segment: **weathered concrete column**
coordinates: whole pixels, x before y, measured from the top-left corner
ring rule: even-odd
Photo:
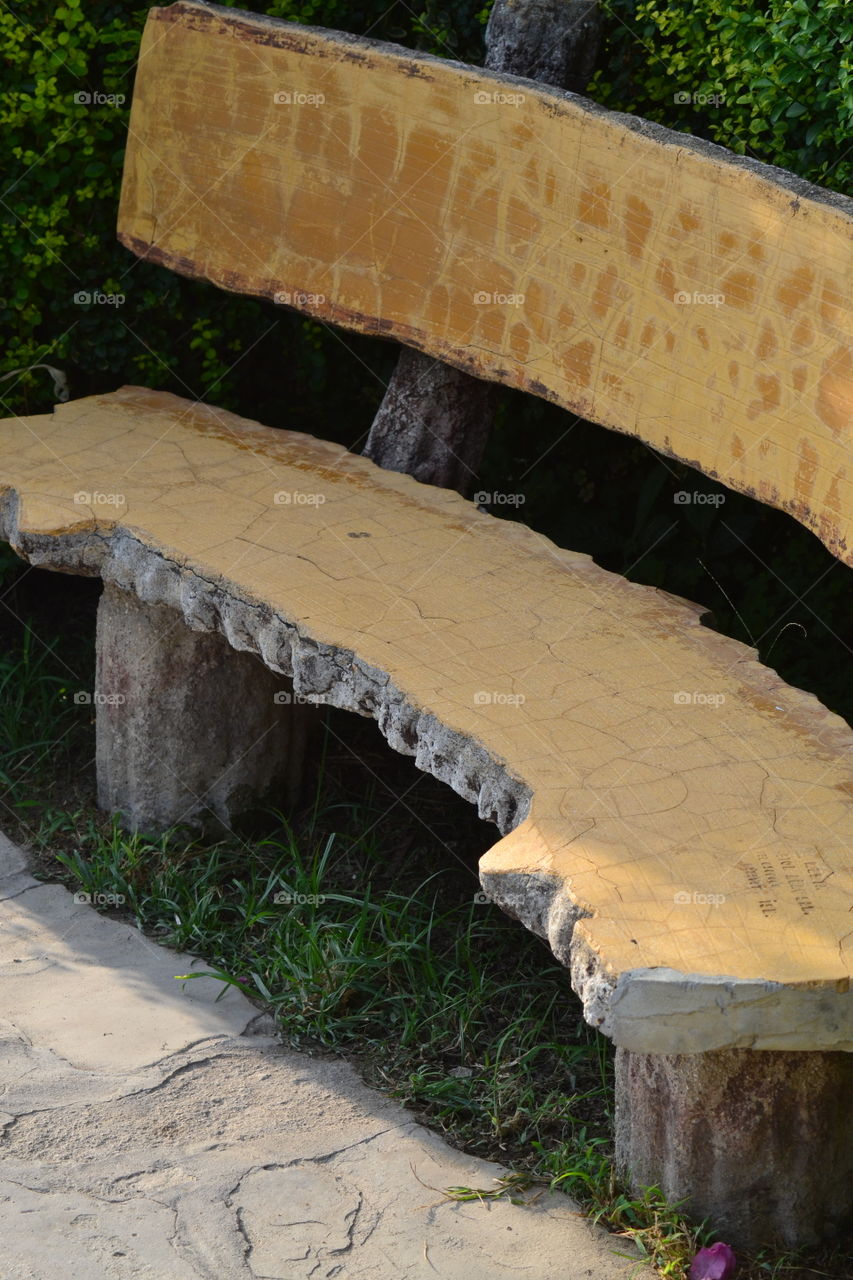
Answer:
[[[220,634],[190,631],[180,613],[166,606],[145,604],[135,595],[107,583],[99,605],[97,628],[96,709],[96,746],[99,807],[119,813],[128,829],[157,833],[178,822],[211,830],[227,828],[266,801],[284,806],[295,800],[308,733],[318,714],[316,707],[294,704],[291,681],[270,671],[254,655],[235,651]]]
[[[853,1215],[853,1055],[841,1052],[784,1052],[731,1049],[679,1056],[640,1054],[619,1048],[616,1059],[616,1162],[633,1186],[658,1185],[670,1200],[686,1200],[685,1208],[696,1219],[708,1218],[725,1239],[736,1246],[753,1248],[766,1244],[792,1248],[829,1237]]]

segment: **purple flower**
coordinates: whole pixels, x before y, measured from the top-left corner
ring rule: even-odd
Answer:
[[[689,1273],[690,1280],[727,1280],[734,1275],[737,1265],[736,1255],[729,1245],[719,1242],[709,1247],[700,1249],[692,1260]]]

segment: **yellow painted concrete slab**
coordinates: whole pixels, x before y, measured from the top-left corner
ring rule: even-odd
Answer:
[[[758,663],[752,650],[699,625],[697,607],[613,575],[522,526],[488,516],[454,493],[429,487],[302,434],[276,431],[164,393],[128,388],[59,406],[54,414],[0,423],[0,533],[33,563],[92,573],[135,587],[148,601],[166,600],[266,657],[291,651],[297,689],[374,714],[390,741],[501,821],[506,834],[481,861],[488,894],[549,940],[585,1001],[588,1017],[620,1043],[674,1053],[744,1043],[764,1048],[853,1048],[853,997],[849,994],[853,927],[853,734],[844,721]]]
[[[119,220],[119,239],[138,255],[230,290],[285,302],[333,323],[398,339],[472,372],[536,394],[647,443],[796,516],[840,558],[853,565],[851,438],[853,408],[852,201],[692,138],[601,109],[561,91],[377,43],[189,1],[150,11],[137,72]]]

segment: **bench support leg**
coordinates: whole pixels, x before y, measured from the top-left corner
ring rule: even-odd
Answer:
[[[635,1053],[619,1048],[616,1061],[616,1163],[634,1188],[657,1184],[670,1201],[685,1200],[685,1210],[696,1220],[707,1218],[723,1239],[734,1245],[753,1249],[765,1244],[794,1248],[831,1235],[853,1212],[853,1055],[841,1052],[783,1052],[734,1049],[675,1056]]]
[[[295,800],[308,733],[319,712],[312,706],[293,704],[291,682],[267,669],[256,656],[235,651],[220,634],[190,631],[178,610],[144,603],[135,595],[107,583],[99,605],[97,631],[96,710],[96,747],[99,807],[119,813],[126,828],[157,833],[178,822],[222,833],[266,801],[285,807]]]

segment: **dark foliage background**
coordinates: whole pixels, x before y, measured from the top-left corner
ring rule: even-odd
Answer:
[[[137,261],[115,241],[115,220],[134,64],[146,9],[124,4],[33,1],[0,8],[0,45],[6,66],[0,102],[0,244],[0,374],[46,363],[65,372],[74,398],[135,382],[210,401],[273,426],[305,430],[359,450],[396,358],[394,345],[339,331],[255,300],[241,299]],[[478,487],[524,494],[524,505],[513,513],[563,545],[590,552],[604,565],[711,607],[719,628],[759,647],[762,658],[853,721],[853,689],[847,675],[853,632],[847,600],[852,575],[793,520],[721,488],[637,443],[521,394],[506,392]],[[628,110],[699,135],[839,190],[851,188],[853,120],[853,10],[845,0],[676,1],[605,0],[605,37],[590,95],[614,109]],[[422,1],[415,9],[385,0],[280,0],[240,7],[286,19],[344,29],[476,63],[482,61],[482,34],[489,7],[480,0]],[[47,370],[36,369],[0,380],[3,414],[49,412],[56,396]],[[82,306],[74,295],[94,290],[126,296],[122,307]],[[721,505],[674,503],[678,490],[725,494]],[[116,102],[97,105],[84,98],[112,94]]]

